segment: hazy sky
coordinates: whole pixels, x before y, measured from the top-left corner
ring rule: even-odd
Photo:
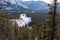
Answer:
[[[39,0],[21,0],[24,1],[41,1]]]
[[[49,3],[53,2],[51,1],[53,0],[20,0],[23,1],[43,1]],[[60,3],[60,0],[58,0],[59,1]]]
[[[51,3],[52,0],[16,0],[16,1],[23,1],[24,2],[24,1],[43,1],[47,3]],[[11,2],[14,2],[14,0],[10,0]],[[60,0],[58,0],[60,2]],[[8,0],[9,1],[9,0]]]
[[[20,0],[23,1],[44,1],[48,3],[50,3],[50,0]]]

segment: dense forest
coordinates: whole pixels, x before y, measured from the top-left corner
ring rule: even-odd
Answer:
[[[17,23],[16,22],[12,23],[14,22],[9,20],[16,18],[15,19],[19,18],[19,15],[15,16],[17,17],[12,16],[12,17],[7,13],[5,16],[4,11],[0,12],[0,40],[60,40],[60,20],[59,16],[56,16],[57,12],[56,11],[57,4],[57,0],[53,0],[53,4],[52,2],[53,5],[49,5],[50,7],[50,11],[47,15],[47,18],[43,21],[40,20],[42,19],[37,18],[34,23],[35,24],[30,25],[29,29],[27,26],[19,27]],[[6,6],[9,6],[11,4],[8,2],[7,1],[8,5]],[[2,8],[1,4],[0,6],[0,10]],[[29,12],[28,11],[28,13],[29,13]],[[37,12],[36,11],[36,13],[37,13]]]

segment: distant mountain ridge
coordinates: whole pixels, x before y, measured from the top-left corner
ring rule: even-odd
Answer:
[[[25,9],[30,9],[30,10],[38,11],[39,9],[40,11],[43,10],[44,11],[44,10],[47,10],[48,11],[49,10],[49,7],[47,3],[41,1],[25,1],[25,2],[23,2],[21,1],[19,2],[17,1],[15,4],[11,2],[10,2],[12,4],[12,6],[15,6],[14,8],[16,7],[16,10],[18,8],[18,11],[21,6],[22,8],[25,8]],[[2,3],[4,4],[4,3],[6,3],[6,1],[5,2],[3,1]],[[17,6],[17,7],[16,6]],[[19,6],[20,6],[20,7]],[[10,7],[11,8],[11,7]],[[6,8],[5,8],[6,9]],[[7,9],[8,9],[8,8]]]
[[[26,1],[23,3],[31,9],[36,11],[39,10],[43,10],[43,8],[47,10],[49,10],[48,4],[42,1]]]
[[[31,10],[18,5],[12,4],[11,5],[7,7],[5,2],[5,5],[4,3],[0,3],[0,7],[1,5],[2,7],[0,10],[1,11],[22,11],[20,12],[24,11],[22,12],[29,11]]]
[[[18,1],[14,1],[17,3],[14,3],[10,1],[11,5],[8,7],[6,6],[6,2],[8,1],[2,1],[4,2],[0,2],[0,5],[4,6],[1,8],[3,9],[0,9],[1,12],[1,10],[5,11],[11,11],[20,12],[24,12],[22,13],[26,12],[30,12],[30,14],[33,10],[34,11],[40,12],[40,14],[44,15],[48,13],[50,10],[48,4],[42,1],[24,1],[26,2]],[[58,3],[57,12],[60,13],[60,5],[59,7],[60,3]]]
[[[45,11],[49,11],[49,7],[48,4],[42,1],[23,1],[25,2],[18,0],[12,0],[14,1],[10,0],[2,0],[1,2],[0,0],[0,4],[5,6],[4,7],[7,5],[6,4],[7,1],[11,3],[11,4],[10,9],[13,10],[11,8],[17,8],[15,9],[14,10],[28,9],[36,11],[42,11],[40,10]],[[58,5],[57,9],[58,13],[60,11],[59,8],[60,6]],[[4,8],[6,9],[10,8],[8,6],[8,8]],[[59,2],[58,4],[60,4]],[[20,9],[20,8],[21,8],[22,9]]]

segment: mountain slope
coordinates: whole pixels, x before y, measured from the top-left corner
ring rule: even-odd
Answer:
[[[24,1],[15,0],[11,1],[13,0],[7,0],[5,1],[5,0],[2,2],[8,2],[6,1],[10,2],[12,4],[18,5],[23,7],[24,8],[30,9],[35,11],[42,10],[49,10],[48,4],[42,1],[26,1],[22,2]]]
[[[0,11],[20,11],[21,12],[30,11],[30,9],[26,8],[25,8],[22,6],[14,4],[12,4],[9,6],[7,6],[7,2],[0,2],[0,6],[2,6],[2,9],[1,7]]]
[[[49,8],[48,4],[42,1],[26,1],[23,3],[31,9],[36,11],[41,10],[49,10]]]

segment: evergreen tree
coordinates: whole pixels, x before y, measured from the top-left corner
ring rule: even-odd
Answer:
[[[53,2],[50,7],[51,10],[48,14],[48,18],[45,20],[48,22],[47,27],[48,25],[47,29],[51,29],[50,30],[50,33],[47,33],[51,36],[48,36],[48,39],[50,40],[54,40],[56,27],[56,10],[57,4],[57,0],[53,0]],[[49,27],[50,28],[48,28],[48,27]]]
[[[55,23],[56,19],[56,12],[57,4],[57,0],[52,0],[54,1],[53,4],[54,5],[53,8],[53,22],[52,29],[51,40],[54,40],[55,31],[56,21]]]

